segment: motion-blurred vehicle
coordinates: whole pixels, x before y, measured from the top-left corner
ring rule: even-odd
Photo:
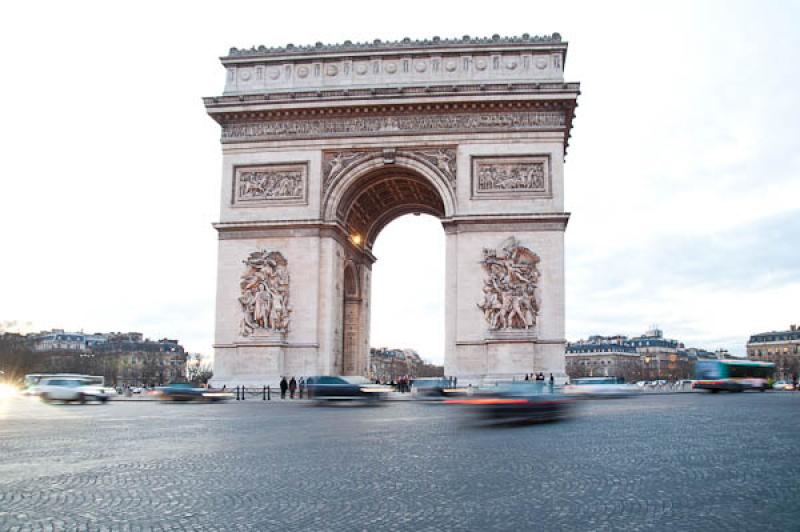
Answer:
[[[795,389],[794,385],[790,382],[783,380],[772,383],[772,390],[785,391],[791,391]]]
[[[560,392],[550,392],[548,387],[538,383],[515,382],[510,384],[499,385],[493,388],[479,389],[470,397],[446,399],[444,403],[448,405],[460,405],[466,412],[475,414],[479,419],[493,423],[530,423],[556,421],[568,416],[575,403],[575,399]]]
[[[618,398],[629,397],[640,392],[642,387],[632,384],[626,384],[623,378],[619,377],[585,377],[572,379],[570,383],[563,388],[564,394],[586,398]]]
[[[46,379],[59,378],[77,378],[81,379],[88,385],[104,387],[105,382],[103,376],[94,376],[82,374],[66,373],[52,373],[50,374],[40,373],[30,374],[25,375],[23,393],[25,395],[39,395],[39,386],[42,381]]]
[[[361,376],[313,376],[306,379],[306,386],[309,398],[318,401],[360,400],[377,401],[384,399],[392,389],[391,387],[373,383]]]
[[[708,390],[714,394],[721,391],[738,392],[749,390],[766,391],[769,387],[768,380],[775,370],[775,363],[744,360],[703,360],[696,363],[696,380],[693,385],[693,389]]]
[[[414,380],[411,389],[412,397],[416,399],[438,399],[463,395],[466,393],[466,389],[451,386],[451,380],[443,378],[420,378]]]
[[[217,402],[231,399],[235,396],[232,392],[203,388],[195,387],[188,383],[174,383],[169,385],[156,388],[155,393],[162,401],[178,401]]]
[[[104,403],[108,401],[109,396],[102,386],[98,386],[93,380],[80,377],[42,377],[36,386],[39,397],[45,402],[61,401],[66,402],[78,402],[83,403],[92,400]]]

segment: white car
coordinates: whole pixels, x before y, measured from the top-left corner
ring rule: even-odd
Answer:
[[[772,388],[773,390],[790,391],[794,390],[794,387],[792,383],[787,381],[782,380],[777,382],[773,383]]]
[[[48,402],[59,401],[70,402],[74,401],[84,403],[88,400],[95,400],[104,404],[109,399],[109,395],[101,386],[91,385],[86,380],[76,377],[56,377],[41,380],[37,387],[38,394],[43,401]]]

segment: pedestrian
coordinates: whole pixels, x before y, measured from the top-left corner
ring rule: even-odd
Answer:
[[[288,388],[288,383],[285,377],[286,376],[282,377],[280,383],[281,399],[285,399],[286,395],[286,392]]]
[[[294,399],[294,395],[297,388],[297,382],[294,376],[293,376],[290,381],[288,387],[289,387],[290,399]]]
[[[299,399],[303,399],[304,392],[305,388],[305,381],[303,377],[300,377],[299,382],[298,380]]]
[[[457,387],[457,377],[453,377],[453,386],[454,388]]]
[[[552,373],[551,372],[549,376],[549,380],[550,392],[552,393],[554,390],[554,377]]]
[[[530,380],[529,374],[526,373],[525,375],[525,379],[523,380],[528,381]]]

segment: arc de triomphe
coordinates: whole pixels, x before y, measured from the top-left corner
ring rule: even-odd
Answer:
[[[564,375],[564,232],[570,215],[564,212],[564,159],[580,84],[563,82],[567,43],[557,35],[522,37],[359,43],[271,48],[233,49],[221,60],[227,72],[224,94],[204,99],[208,114],[221,125],[223,158],[217,282],[214,384],[273,384],[283,375],[364,374],[368,368],[372,246],[381,229],[400,215],[423,212],[440,218],[446,234],[445,373],[467,380],[484,376],[508,376],[540,371]]]

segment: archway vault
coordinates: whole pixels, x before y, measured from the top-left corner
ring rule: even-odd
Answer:
[[[449,174],[454,170],[448,161],[441,162],[441,168],[425,159],[423,155],[411,153],[393,154],[390,159],[384,152],[356,153],[352,155],[353,163],[344,167],[330,179],[324,201],[324,218],[336,222],[346,229],[352,240],[367,249],[371,249],[378,234],[391,221],[405,214],[422,213],[442,218],[450,217],[455,212],[455,200]],[[442,157],[448,157],[446,150],[438,150]]]

